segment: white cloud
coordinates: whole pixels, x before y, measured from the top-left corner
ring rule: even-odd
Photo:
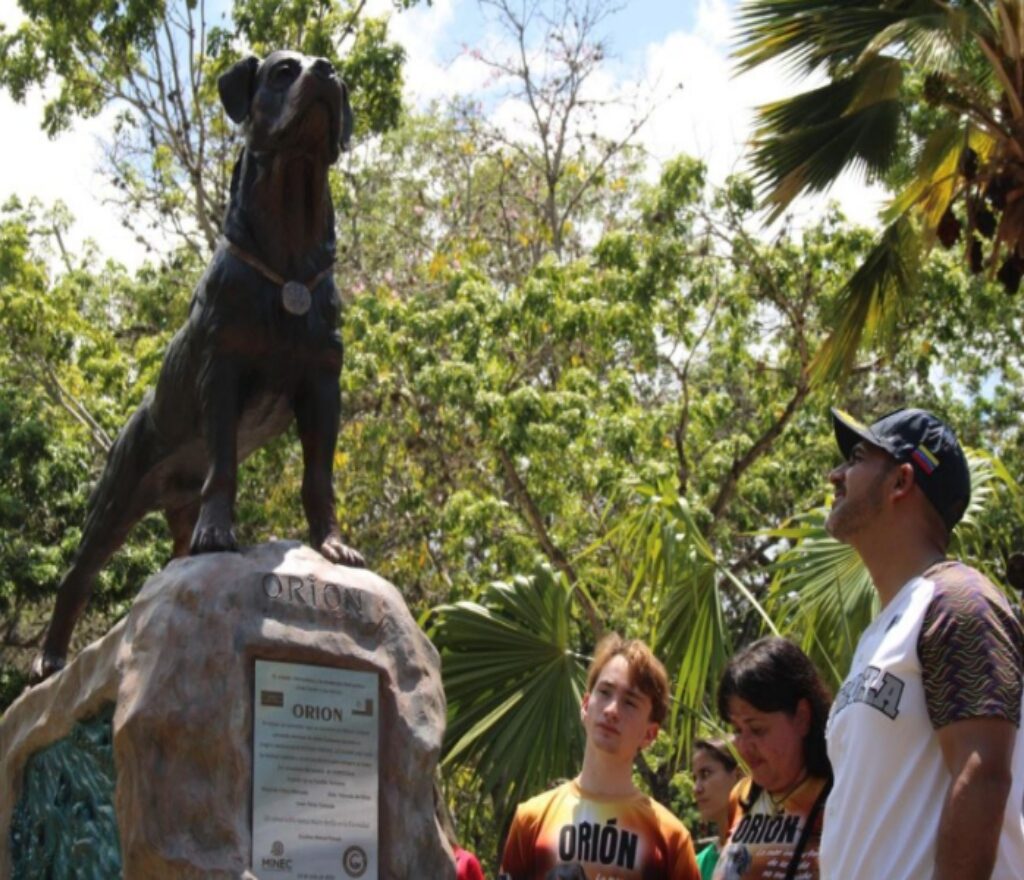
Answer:
[[[641,81],[658,105],[640,138],[660,162],[684,152],[706,161],[711,181],[722,182],[729,174],[749,170],[747,159],[757,106],[807,89],[809,82],[796,82],[777,65],[767,64],[738,76],[729,54],[733,23],[722,0],[702,0],[694,32],[677,31],[648,47]],[[859,174],[848,172],[824,195],[806,196],[795,202],[791,212],[797,221],[812,219],[829,199],[838,201],[851,221],[875,226],[878,208],[887,196],[882,188],[866,186]]]
[[[24,105],[17,105],[5,94],[0,96],[0,115],[8,132],[18,132],[18,137],[7,140],[0,163],[0,200],[16,194],[24,203],[35,197],[48,207],[60,199],[67,207],[76,221],[71,231],[69,245],[78,250],[86,239],[95,240],[103,254],[132,267],[140,266],[145,256],[145,250],[135,239],[135,233],[122,226],[115,208],[109,201],[114,191],[96,171],[102,159],[101,139],[109,129],[109,120],[103,119],[76,122],[72,130],[51,141],[40,129],[44,100],[37,94],[30,96]]]
[[[723,0],[700,0],[697,11],[695,33],[702,40],[712,45],[726,49],[733,37],[734,23],[731,6]]]
[[[77,120],[71,129],[51,141],[40,128],[45,98],[36,90],[28,94],[25,104],[17,104],[5,93],[0,93],[0,119],[4,120],[5,138],[0,163],[0,201],[16,194],[24,203],[35,197],[48,207],[58,200],[63,201],[76,219],[69,245],[78,249],[87,237],[98,242],[103,254],[133,267],[142,263],[144,250],[134,239],[134,233],[121,226],[113,206],[103,201],[111,196],[112,190],[102,177],[96,173],[102,158],[101,140],[110,130],[110,115],[91,120]],[[0,19],[9,30],[23,19],[13,0],[0,0]]]
[[[406,98],[416,106],[423,107],[432,100],[477,93],[488,88],[492,71],[472,55],[474,47],[462,45],[450,36],[460,17],[477,15],[477,0],[433,0],[429,5],[422,3],[400,14],[393,14],[392,0],[370,0],[366,9],[370,15],[390,15],[389,36],[403,46],[406,52],[406,62],[404,70]]]

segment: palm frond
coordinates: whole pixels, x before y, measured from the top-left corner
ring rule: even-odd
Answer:
[[[886,219],[893,220],[907,213],[917,205],[924,203],[924,213],[929,216],[937,210],[940,218],[953,194],[961,154],[968,143],[968,134],[965,126],[957,120],[938,127],[930,134],[917,157],[913,179],[887,206],[883,215]]]
[[[658,630],[658,638],[666,664],[673,676],[674,688],[671,714],[667,725],[678,755],[688,754],[699,723],[708,710],[716,684],[733,649],[731,636],[724,615],[724,598],[718,588],[715,565],[693,559],[691,569],[671,587],[662,604]]]
[[[967,561],[984,572],[994,582],[999,583],[1002,578],[1002,559],[992,552],[991,539],[984,522],[984,514],[998,504],[1008,504],[1010,510],[1019,509],[1024,491],[1000,459],[988,451],[968,448],[966,452],[971,475],[971,499],[962,519],[952,534],[950,554]]]
[[[492,583],[481,603],[461,602],[435,609],[432,635],[442,654],[442,672],[448,703],[449,724],[444,747],[444,763],[472,765],[483,790],[495,794],[497,803],[513,805],[525,793],[540,791],[554,780],[575,772],[582,757],[583,733],[579,715],[585,674],[584,660],[573,651],[571,633],[571,588],[563,576],[542,565],[529,577],[516,577],[512,583]]]
[[[968,48],[965,39],[969,32],[967,27],[968,13],[962,9],[951,6],[941,11],[934,3],[928,2],[919,14],[900,18],[880,31],[864,46],[861,58],[868,58],[898,48],[899,54],[906,57],[921,69],[937,72],[950,72],[957,69]]]
[[[746,70],[773,59],[779,59],[797,72],[806,73],[822,67],[831,70],[861,63],[866,59],[889,50],[907,49],[913,54],[920,52],[929,58],[942,58],[954,49],[960,28],[952,26],[954,18],[965,16],[962,10],[943,8],[929,0],[891,4],[871,4],[813,0],[754,0],[743,5],[738,12],[737,47],[734,52],[740,70]]]
[[[826,85],[759,108],[752,153],[753,175],[771,222],[800,194],[825,190],[850,166],[884,176],[898,154],[901,109],[922,103],[920,97],[902,93],[903,69],[913,70],[924,77],[924,101],[933,106],[936,129],[922,151],[911,181],[883,213],[889,226],[840,295],[831,334],[812,365],[812,379],[818,383],[833,379],[852,366],[858,347],[893,318],[914,288],[909,284],[922,246],[929,247],[952,202],[965,201],[969,225],[974,223],[976,200],[994,180],[1005,189],[1020,178],[1021,136],[1011,121],[1024,115],[1020,59],[1024,50],[1024,6],[1009,0],[973,0],[964,4],[917,0],[877,3],[818,0],[745,0],[739,11],[738,45],[734,52],[743,71],[775,58],[795,66],[821,70],[829,77]],[[1000,253],[1024,246],[1024,210],[1011,201],[1002,212],[990,258],[994,273]],[[977,271],[979,240],[972,239],[964,258]]]
[[[741,604],[756,611],[766,630],[776,632],[773,622],[749,589],[721,564],[711,544],[706,540],[685,498],[669,483],[657,487],[634,482],[629,488],[636,494],[630,512],[605,539],[616,542],[633,566],[633,579],[628,601],[640,604],[634,618],[641,622],[642,632],[668,668],[676,686],[667,728],[680,756],[688,750],[698,724],[708,716],[708,694],[712,692],[733,648],[726,615],[728,607]]]
[[[884,173],[894,159],[899,129],[902,70],[898,60],[877,58],[854,73],[789,99],[764,106],[759,110],[752,155],[756,184],[765,194],[763,202],[771,208],[769,220],[775,220],[800,193],[826,190],[847,166],[859,165],[874,174]]]
[[[853,549],[834,540],[824,529],[828,509],[819,508],[802,515],[781,529],[767,531],[766,535],[796,541],[792,549],[780,555],[774,566],[774,576],[767,602],[770,611],[785,631],[798,637],[802,646],[823,673],[830,677],[834,686],[840,683],[850,665],[858,637],[878,610],[877,596],[867,571]]]
[[[863,339],[870,339],[892,324],[914,291],[920,252],[920,240],[907,216],[903,214],[886,228],[863,262],[841,291],[834,310],[833,330],[815,356],[810,367],[811,380],[816,384],[833,381],[841,374],[849,371],[854,363],[857,351]]]

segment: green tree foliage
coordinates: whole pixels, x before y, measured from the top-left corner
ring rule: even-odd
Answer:
[[[3,646],[18,650],[17,673],[7,670],[12,692],[22,680],[28,649],[38,644],[50,599],[77,546],[91,480],[82,478],[94,471],[130,408],[153,379],[168,333],[156,331],[149,322],[181,317],[185,298],[166,297],[160,280],[147,270],[132,280],[116,265],[99,266],[92,251],[75,263],[61,247],[68,220],[61,211],[46,213],[11,201],[0,215],[0,330],[12,343],[0,356],[0,458],[4,465],[0,485],[0,612],[3,616]],[[112,615],[119,616],[143,579],[169,557],[169,545],[159,524],[148,518],[134,533],[131,541],[101,576],[97,598],[76,640],[78,647],[107,629]]]

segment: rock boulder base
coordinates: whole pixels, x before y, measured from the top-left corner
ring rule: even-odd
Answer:
[[[378,673],[381,681],[379,839],[380,878],[389,880],[454,878],[454,864],[434,817],[432,782],[444,730],[445,706],[437,652],[416,624],[395,586],[367,571],[333,565],[309,548],[290,542],[273,542],[244,551],[178,559],[146,583],[125,621],[83,652],[63,672],[20,697],[0,722],[0,875],[9,875],[8,829],[24,766],[32,753],[65,736],[76,721],[96,712],[104,703],[116,700],[113,741],[117,776],[114,800],[127,880],[249,877],[253,667],[256,659],[340,667]]]

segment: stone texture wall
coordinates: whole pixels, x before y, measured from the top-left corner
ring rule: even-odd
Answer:
[[[437,653],[416,624],[395,587],[370,572],[331,565],[311,549],[291,542],[274,542],[236,554],[215,554],[174,561],[145,584],[125,621],[74,659],[63,672],[23,695],[0,720],[0,876],[10,876],[8,830],[26,759],[35,751],[67,735],[76,720],[95,714],[105,703],[116,701],[113,736],[116,774],[115,802],[125,874],[129,880],[249,877],[251,754],[253,667],[256,659],[340,667],[377,672],[381,680],[379,841],[380,877],[389,880],[454,878],[454,865],[433,816],[432,781],[444,728],[445,707]]]

